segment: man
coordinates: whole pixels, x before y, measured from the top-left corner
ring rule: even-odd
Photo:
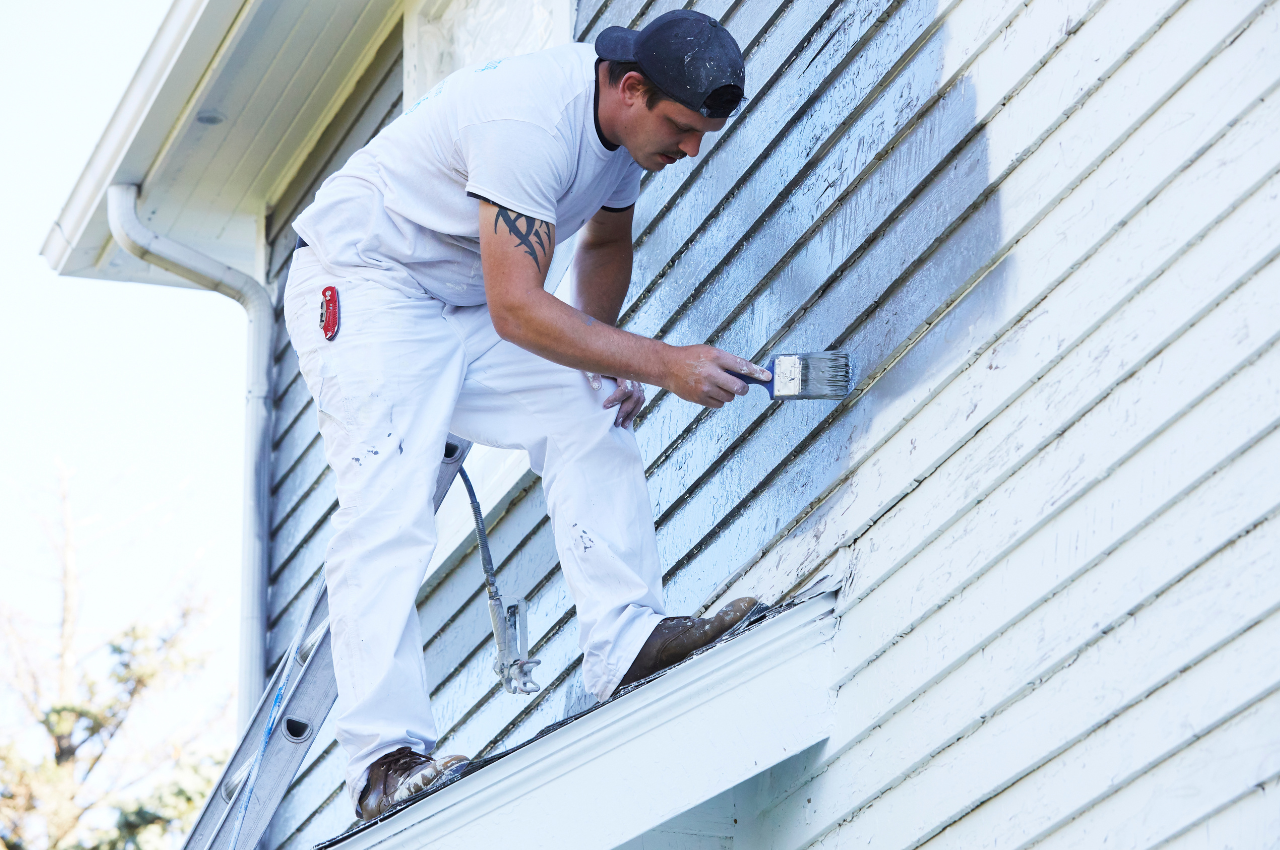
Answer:
[[[525,449],[542,481],[565,580],[576,602],[585,687],[599,699],[682,659],[738,623],[755,600],[736,600],[711,619],[665,617],[659,562],[642,459],[629,425],[644,401],[642,382],[663,387],[690,401],[717,409],[748,389],[731,371],[768,380],[766,370],[707,345],[673,347],[614,327],[630,281],[632,212],[642,174],[697,154],[704,133],[720,131],[744,95],[742,54],[731,36],[707,15],[678,10],[661,16],[640,32],[610,27],[592,46],[575,44],[458,71],[409,109],[327,180],[294,227],[300,235],[285,293],[285,317],[307,386],[316,402],[327,460],[336,474],[339,504],[325,566],[338,697],[335,734],[350,758],[346,784],[358,816],[365,819],[460,770],[465,758],[431,759],[437,736],[430,710],[415,597],[436,544],[432,491],[448,431],[489,446]],[[554,248],[579,229],[573,306],[543,290]]]

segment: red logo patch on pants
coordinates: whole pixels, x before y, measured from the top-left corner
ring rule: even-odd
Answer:
[[[322,292],[322,301],[320,319],[320,326],[326,339],[332,341],[337,335],[339,328],[339,303],[337,287],[332,286],[324,288]]]

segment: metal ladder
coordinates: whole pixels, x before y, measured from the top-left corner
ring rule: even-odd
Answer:
[[[327,597],[322,581],[309,610],[308,616],[279,664],[235,750],[184,843],[183,850],[232,850],[257,846],[338,695],[330,643]],[[476,522],[498,653],[495,669],[509,692],[530,693],[538,689],[527,674],[536,661],[529,661],[523,601],[498,595],[482,517],[473,489],[463,473]],[[472,444],[450,433],[437,479],[433,510],[438,510]]]

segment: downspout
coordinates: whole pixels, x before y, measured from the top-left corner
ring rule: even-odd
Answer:
[[[272,407],[270,395],[274,309],[267,291],[254,278],[149,229],[137,216],[138,186],[117,183],[107,189],[109,227],[116,242],[130,254],[192,282],[238,301],[244,308],[248,317],[245,427],[242,570],[242,589],[237,729],[242,731],[252,717],[263,690],[265,677],[266,591],[268,569],[269,515],[270,426]]]

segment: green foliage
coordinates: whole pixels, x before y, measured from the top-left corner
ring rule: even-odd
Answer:
[[[73,850],[163,850],[180,840],[193,823],[207,795],[213,787],[223,760],[207,758],[180,761],[169,780],[142,798],[118,801],[116,823],[109,829],[95,831],[90,837],[71,846]]]
[[[0,838],[6,850],[166,850],[189,828],[217,778],[223,758],[202,751],[195,745],[203,729],[186,742],[151,741],[141,730],[132,730],[126,742],[125,732],[144,697],[176,682],[200,665],[185,650],[184,643],[197,612],[193,606],[184,607],[171,622],[160,628],[132,624],[106,643],[105,649],[79,657],[74,654],[78,581],[70,538],[70,517],[64,488],[61,540],[55,545],[61,566],[62,616],[55,646],[35,639],[39,632],[5,611],[0,619],[8,646],[9,686],[28,716],[22,746],[15,740],[0,740]]]

